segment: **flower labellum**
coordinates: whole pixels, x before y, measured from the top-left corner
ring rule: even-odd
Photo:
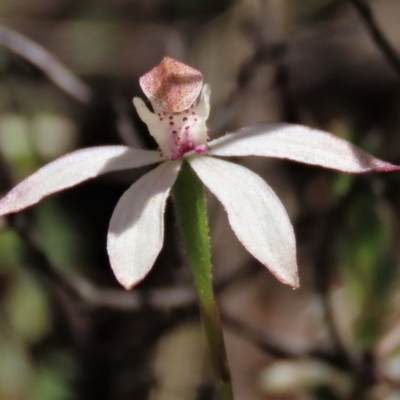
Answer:
[[[155,112],[162,111],[169,113],[179,113],[189,109],[199,96],[203,83],[202,74],[195,69],[169,57],[165,57],[160,64],[140,78],[139,82],[143,91],[152,104]]]
[[[133,102],[139,115],[158,144],[160,152],[134,149],[124,146],[104,146],[79,150],[65,156],[43,167],[20,183],[0,201],[0,216],[16,212],[35,204],[44,197],[105,173],[163,162],[159,166],[143,176],[126,191],[117,204],[110,222],[107,245],[111,266],[117,279],[126,289],[130,289],[142,280],[150,270],[162,247],[164,232],[163,221],[166,201],[179,173],[184,158],[204,184],[225,207],[231,227],[244,247],[282,282],[295,287],[299,286],[294,232],[288,216],[281,202],[266,182],[253,172],[241,166],[220,159],[220,157],[255,156],[274,157],[352,173],[399,171],[400,167],[375,158],[352,144],[331,134],[303,126],[280,123],[249,126],[215,140],[208,142],[206,122],[209,114],[210,89],[207,84],[203,85],[201,72],[169,57],[165,57],[158,66],[140,78],[140,85],[151,103],[154,112],[150,111],[141,98],[134,98]]]
[[[188,66],[169,57],[165,57],[159,65],[140,78],[140,85],[152,104],[154,113],[149,110],[140,98],[134,98],[133,102],[140,117],[147,125],[150,133],[158,144],[162,154],[171,159],[176,159],[181,157],[186,153],[193,150],[200,154],[207,150],[207,130],[206,123],[209,113],[209,99],[210,91],[208,85],[203,85],[202,76],[200,72]],[[201,91],[200,103],[195,103]]]

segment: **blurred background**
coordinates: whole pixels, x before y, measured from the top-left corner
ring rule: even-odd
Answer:
[[[252,123],[279,121],[303,124],[333,132],[379,157],[400,165],[400,46],[400,1],[391,0],[177,0],[1,0],[0,5],[0,190],[2,194],[36,169],[63,154],[83,147],[123,143],[142,148],[157,147],[132,108],[131,97],[142,96],[137,79],[169,55],[200,69],[212,89],[212,113],[208,124],[213,138]],[[222,314],[237,400],[286,399],[400,399],[400,306],[399,263],[400,177],[399,173],[353,176],[280,160],[251,158],[238,160],[260,175],[273,187],[289,212],[296,231],[301,288],[295,291],[277,282],[268,271],[246,253],[229,228],[224,211],[212,196],[208,196],[215,283]],[[202,336],[188,265],[178,236],[171,204],[167,207],[165,245],[150,275],[134,291],[126,292],[115,282],[105,250],[108,221],[119,197],[145,169],[104,176],[53,196],[24,212],[1,221],[0,240],[0,400],[118,400],[139,399],[164,400],[215,399],[208,356]]]

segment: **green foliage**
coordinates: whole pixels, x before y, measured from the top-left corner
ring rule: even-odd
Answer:
[[[75,266],[80,265],[84,262],[87,239],[84,235],[82,225],[53,199],[48,199],[36,207],[37,226],[40,233],[40,237],[44,247],[45,252],[54,263],[63,267],[73,268]]]
[[[317,400],[338,400],[341,398],[328,386],[322,386],[322,385],[313,389],[312,392],[313,398]]]
[[[1,246],[0,257],[0,274],[5,273],[14,272],[15,268],[20,264],[19,252],[21,244],[20,240],[13,230],[9,229],[0,230],[0,242]]]
[[[381,202],[377,202],[375,197],[370,193],[363,191],[351,199],[342,220],[343,227],[340,240],[340,250],[342,257],[343,274],[349,291],[358,309],[358,314],[355,327],[355,338],[360,347],[368,347],[373,345],[379,337],[387,310],[389,297],[396,272],[394,261],[388,254],[391,233],[390,218],[388,211]]]
[[[32,366],[25,350],[23,343],[13,336],[4,314],[2,314],[0,318],[0,399],[18,399],[29,398],[30,385],[32,381]]]
[[[28,274],[27,272],[21,271],[18,278],[15,282],[13,287],[5,301],[5,306],[10,319],[10,323],[15,334],[26,343],[35,343],[44,337],[50,330],[50,318],[49,305],[45,294],[33,279],[32,275]]]
[[[32,400],[64,400],[71,399],[72,395],[68,380],[73,374],[75,368],[72,358],[66,354],[61,352],[57,352],[51,357],[43,362],[36,371],[35,381],[33,389]]]
[[[20,256],[24,254],[24,247],[16,234],[10,229],[5,229],[0,232],[0,273],[2,284],[2,306],[0,310],[0,398],[8,399],[63,400],[70,397],[58,395],[56,391],[65,393],[68,386],[62,366],[53,365],[46,368],[38,368],[30,353],[30,348],[46,338],[51,329],[51,314],[47,295],[42,289],[38,282],[30,271],[21,268],[22,261]],[[49,386],[54,387],[51,391]]]

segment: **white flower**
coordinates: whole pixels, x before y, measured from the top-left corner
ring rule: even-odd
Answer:
[[[140,79],[141,87],[152,103],[154,113],[149,110],[141,99],[135,97],[134,104],[141,118],[148,126],[150,133],[158,143],[160,151],[139,150],[122,146],[105,146],[79,150],[65,156],[43,167],[20,183],[0,201],[0,215],[17,212],[38,202],[44,197],[94,177],[113,171],[139,167],[162,162],[159,166],[136,181],[122,196],[115,209],[110,222],[108,238],[108,251],[112,268],[119,282],[127,289],[131,288],[143,279],[152,267],[162,247],[164,231],[164,212],[167,198],[179,172],[182,160],[186,159],[207,188],[215,195],[226,209],[231,227],[246,249],[281,281],[294,287],[298,286],[295,240],[293,229],[283,205],[271,189],[258,175],[243,167],[218,158],[236,156],[260,156],[282,158],[352,173],[363,173],[373,171],[391,171],[400,169],[399,167],[375,158],[353,145],[328,133],[297,125],[283,124],[268,124],[246,127],[207,143],[207,129],[205,124],[209,111],[209,87],[202,84],[202,76],[199,72],[171,58],[165,58],[160,64]],[[196,105],[196,99],[201,91],[200,99]]]

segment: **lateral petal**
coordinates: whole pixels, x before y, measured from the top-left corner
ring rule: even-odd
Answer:
[[[270,187],[257,175],[244,167],[222,160],[204,156],[200,156],[187,159],[195,172],[208,188],[219,200],[226,209],[231,227],[246,249],[272,272],[281,282],[295,287],[299,286],[297,270],[295,239],[292,225],[282,204]]]
[[[0,201],[0,215],[16,212],[21,210],[38,202],[43,198],[51,194],[76,185],[91,178],[113,171],[139,167],[162,161],[163,159],[157,151],[152,151],[135,149],[124,146],[102,146],[97,147],[82,149],[66,155],[44,166],[21,182],[4,197]]]
[[[162,247],[164,234],[164,214],[166,201],[180,169],[181,160],[171,162],[167,161],[139,179],[126,191],[118,202],[110,221],[107,247],[112,269],[117,279],[126,289],[130,289],[144,278],[152,267]]]
[[[209,143],[209,154],[219,156],[246,156],[250,155],[281,158],[353,173],[363,173],[373,171],[392,171],[400,169],[400,167],[375,158],[354,145],[329,133],[299,125],[283,124],[261,124],[243,128],[235,133],[226,135]]]

